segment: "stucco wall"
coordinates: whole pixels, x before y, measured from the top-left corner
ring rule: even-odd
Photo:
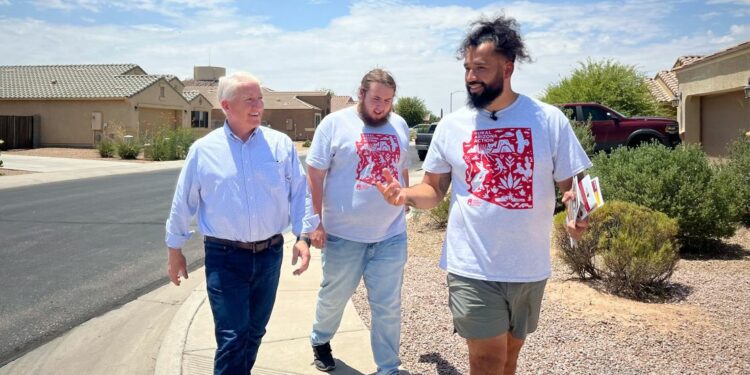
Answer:
[[[711,156],[722,156],[726,154],[726,148],[729,143],[740,135],[740,130],[743,133],[750,129],[750,102],[744,98],[744,91],[736,91],[728,93],[701,97],[701,142],[704,150]]]
[[[18,101],[0,100],[0,115],[13,115],[22,116],[39,115],[41,120],[40,137],[41,146],[60,146],[93,147],[94,143],[94,132],[91,128],[92,122],[91,118],[93,112],[102,112],[103,133],[112,133],[118,128],[125,130],[134,130],[130,126],[134,121],[135,114],[132,106],[126,100],[110,101],[71,101],[61,100],[57,101],[49,100],[34,101],[30,100]]]
[[[314,132],[315,124],[315,114],[320,112],[316,110],[308,109],[290,110],[292,109],[275,110],[265,109],[263,115],[263,121],[268,124],[274,129],[286,133],[293,140],[311,140]],[[292,129],[288,129],[286,124],[289,118],[292,122]]]
[[[697,62],[676,71],[682,98],[678,111],[678,120],[680,124],[680,131],[684,141],[692,143],[704,143],[703,136],[708,129],[702,129],[702,103],[703,99],[711,101],[710,107],[717,105],[715,100],[727,99],[733,96],[722,96],[706,99],[707,96],[714,96],[731,92],[741,91],[748,82],[750,75],[750,48],[746,48],[701,62]],[[727,114],[728,118],[737,119],[740,114]],[[734,127],[739,129],[741,124],[735,121]],[[717,116],[712,113],[708,117],[713,119]],[[723,108],[739,108],[735,105]],[[709,141],[714,142],[714,137]]]

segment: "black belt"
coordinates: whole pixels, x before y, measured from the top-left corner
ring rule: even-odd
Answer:
[[[205,241],[208,242],[231,246],[237,248],[251,251],[254,253],[262,252],[272,246],[276,246],[284,242],[282,234],[277,234],[267,239],[254,242],[245,242],[229,240],[214,237],[210,236],[205,236]]]

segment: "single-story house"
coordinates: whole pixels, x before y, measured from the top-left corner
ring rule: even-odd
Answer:
[[[205,114],[211,107],[206,97],[199,93],[192,93],[187,97],[183,95],[183,84],[176,77],[169,75],[149,75],[136,64],[102,64],[96,65],[6,66],[0,66],[0,117],[33,116],[35,120],[35,146],[58,146],[93,147],[104,137],[112,138],[124,135],[145,137],[161,129],[189,128],[194,117],[209,116]]]
[[[686,142],[699,143],[710,156],[725,156],[728,143],[750,129],[750,99],[746,98],[745,90],[750,84],[750,40],[732,47],[716,52],[674,69],[678,83],[678,91],[676,97],[678,104],[678,119],[682,139]]]
[[[263,91],[264,103],[263,125],[285,133],[294,140],[307,140],[312,139],[315,128],[325,116],[332,111],[332,97],[327,91],[278,91],[262,86]],[[220,77],[225,75],[225,68],[206,66],[202,67],[194,67],[194,77],[185,81],[185,90],[198,91],[211,102],[213,108],[211,112],[212,121],[211,128],[220,127],[226,118],[221,109],[217,94],[218,81]]]
[[[647,85],[650,92],[655,101],[661,105],[666,111],[672,113],[672,117],[676,117],[675,99],[677,98],[679,87],[677,78],[674,69],[684,66],[696,61],[703,57],[698,55],[690,55],[688,56],[682,56],[677,59],[670,70],[663,70],[658,72],[654,77],[646,80]]]

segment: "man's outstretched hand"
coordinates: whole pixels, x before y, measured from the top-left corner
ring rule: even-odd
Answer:
[[[398,180],[393,178],[392,172],[388,169],[383,169],[383,175],[385,179],[385,184],[377,182],[376,186],[383,196],[386,201],[391,204],[396,206],[400,206],[406,204],[406,194]]]

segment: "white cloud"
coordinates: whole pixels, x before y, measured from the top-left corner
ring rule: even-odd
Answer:
[[[750,6],[750,0],[710,0],[706,3],[711,4],[726,4],[741,5],[745,5]]]
[[[0,6],[10,6],[11,4],[10,0],[0,0]]]
[[[522,1],[476,9],[462,6],[428,6],[396,1],[365,1],[352,4],[347,15],[333,19],[324,26],[308,30],[286,31],[271,23],[268,18],[240,13],[228,1],[168,0],[112,0],[106,6],[135,9],[169,16],[163,24],[124,26],[97,24],[72,25],[25,18],[5,18],[0,25],[0,64],[138,63],[149,73],[169,73],[184,78],[192,76],[192,66],[211,63],[231,71],[244,70],[258,75],[268,87],[280,90],[309,90],[325,87],[344,95],[355,95],[358,82],[366,71],[374,67],[383,67],[393,72],[399,85],[399,96],[421,96],[432,112],[449,111],[450,92],[463,89],[463,66],[454,56],[470,22],[483,14],[492,15],[503,11],[519,21],[534,63],[518,65],[513,80],[514,90],[536,96],[549,84],[568,74],[577,62],[588,58],[610,58],[636,65],[649,74],[670,67],[679,55],[710,53],[750,38],[748,25],[737,25],[724,34],[697,29],[695,35],[671,36],[667,20],[675,16],[672,5],[663,1],[601,2],[588,4],[583,14],[580,5],[539,3]],[[79,7],[82,1],[46,1],[47,5]],[[453,109],[458,108],[466,97],[461,93],[453,95]],[[87,5],[103,5],[92,0]]]

